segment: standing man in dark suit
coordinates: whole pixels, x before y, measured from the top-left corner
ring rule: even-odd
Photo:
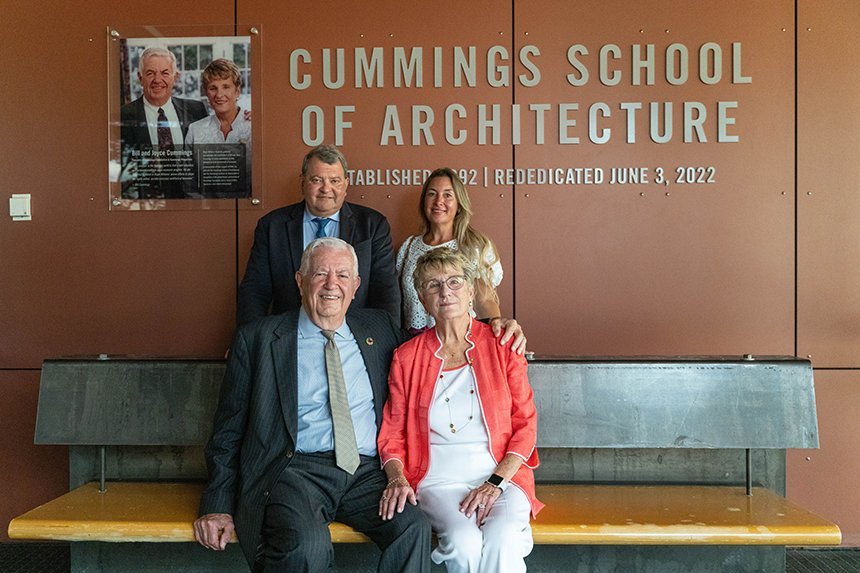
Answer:
[[[386,310],[399,325],[400,318],[400,293],[395,272],[390,227],[385,217],[375,210],[345,201],[348,185],[346,158],[335,146],[322,145],[313,149],[305,156],[302,166],[302,202],[277,209],[261,218],[257,225],[254,242],[244,276],[238,291],[237,325],[242,325],[271,313],[276,314],[301,306],[301,298],[293,278],[305,247],[316,237],[339,237],[354,247],[358,258],[361,281],[352,308],[376,308]]]
[[[420,509],[404,502],[393,520],[385,522],[379,514],[379,501],[387,482],[377,454],[376,439],[387,394],[387,376],[393,351],[402,337],[388,313],[375,309],[347,310],[361,283],[354,248],[338,238],[322,238],[309,244],[294,279],[301,293],[302,307],[237,329],[216,414],[213,435],[205,450],[210,480],[201,500],[199,519],[194,523],[195,538],[208,549],[223,550],[235,531],[253,572],[319,572],[331,570],[333,554],[328,524],[336,519],[368,535],[382,550],[378,572],[429,572],[430,526]]]
[[[158,47],[151,47],[144,50],[139,61],[138,78],[143,89],[143,96],[123,106],[120,111],[123,166],[133,163],[132,152],[146,149],[162,150],[182,145],[190,124],[208,116],[206,108],[200,101],[172,96],[173,87],[179,76],[176,66],[176,57],[171,51]],[[184,195],[179,181],[166,181],[161,183],[137,185],[137,194],[144,195],[136,198],[162,196],[168,198],[182,198]]]

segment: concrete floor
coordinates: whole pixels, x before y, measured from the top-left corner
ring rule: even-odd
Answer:
[[[70,568],[69,545],[65,543],[8,543],[0,543],[0,573],[68,573]],[[814,549],[791,549],[787,550],[786,565],[786,573],[860,573],[860,548]]]

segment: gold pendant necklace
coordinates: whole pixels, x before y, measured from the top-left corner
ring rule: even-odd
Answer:
[[[454,423],[450,404],[451,400],[448,392],[451,383],[446,383],[444,379],[444,372],[439,377],[442,382],[444,399],[447,407],[449,422],[449,429],[452,434],[457,433],[458,430]],[[470,413],[467,420],[459,429],[461,430],[470,424],[474,417],[475,387],[475,381],[474,372],[470,364],[468,364],[472,377],[471,386],[469,390],[470,398]]]

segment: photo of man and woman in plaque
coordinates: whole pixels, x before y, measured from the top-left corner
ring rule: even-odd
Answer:
[[[120,59],[120,180],[122,199],[217,199],[251,197],[252,159],[250,37],[193,37],[189,38],[130,38],[121,40]]]

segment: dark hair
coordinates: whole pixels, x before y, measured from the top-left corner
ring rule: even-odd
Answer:
[[[301,174],[304,177],[307,171],[307,167],[311,159],[315,158],[329,165],[332,165],[339,161],[342,166],[345,174],[348,169],[346,158],[335,146],[324,144],[314,148],[307,153],[303,160]]]

